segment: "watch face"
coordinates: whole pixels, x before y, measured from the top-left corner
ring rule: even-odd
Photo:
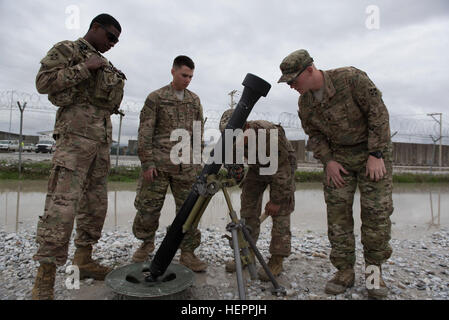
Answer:
[[[378,151],[374,151],[376,152],[372,152],[369,154],[379,159],[382,158],[383,155],[382,152]]]

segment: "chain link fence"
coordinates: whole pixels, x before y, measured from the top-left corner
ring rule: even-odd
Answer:
[[[28,134],[41,131],[52,129],[57,108],[49,103],[46,96],[35,93],[29,93],[16,90],[0,91],[0,119],[1,131],[16,132],[20,119],[20,112],[16,102],[27,103],[27,107],[24,116],[25,130]],[[440,136],[440,125],[433,119],[426,114],[406,114],[400,115],[390,114],[390,127],[394,142],[433,144],[435,139]],[[249,116],[249,120],[264,119],[283,126],[291,139],[307,139],[297,113],[284,112],[280,113],[253,111]],[[131,99],[125,97],[120,107],[126,115],[123,119],[124,135],[137,139],[137,132],[139,115],[144,102]],[[205,129],[217,129],[222,114],[226,109],[204,108],[204,116],[206,120]],[[445,120],[443,115],[442,143],[449,145],[449,122]],[[118,126],[119,116],[115,115],[112,118],[113,124]],[[234,99],[238,98],[240,92],[236,92]]]

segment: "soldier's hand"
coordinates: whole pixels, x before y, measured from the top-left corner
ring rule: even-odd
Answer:
[[[265,213],[270,216],[275,216],[279,213],[280,207],[281,206],[276,204],[271,201],[270,201],[266,204],[265,209]]]
[[[232,165],[225,165],[225,169],[227,170],[229,179],[230,178],[234,178],[237,184],[239,184],[242,180],[243,179],[245,174],[243,165],[234,164]]]
[[[349,174],[344,168],[342,165],[337,162],[333,160],[332,160],[327,163],[326,169],[327,185],[330,186],[330,180],[333,180],[332,181],[337,188],[342,188],[345,184],[345,182],[340,173],[341,171],[345,174]]]
[[[156,168],[149,168],[147,171],[143,172],[143,176],[145,181],[148,182],[152,183],[158,175]]]
[[[85,62],[86,65],[89,70],[95,70],[100,68],[104,66],[106,66],[106,61],[98,56],[97,55],[93,55],[89,57]]]
[[[376,182],[382,179],[387,172],[385,167],[384,160],[381,158],[379,159],[375,157],[370,155],[367,162],[366,169],[366,176],[368,176],[369,175],[371,180]]]

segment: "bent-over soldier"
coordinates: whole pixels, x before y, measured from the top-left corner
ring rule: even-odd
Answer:
[[[271,244],[269,249],[271,256],[267,264],[274,276],[278,276],[283,270],[283,259],[289,256],[291,252],[291,240],[290,215],[294,211],[295,203],[294,195],[295,189],[294,174],[297,166],[295,151],[288,140],[282,127],[265,120],[246,121],[244,130],[254,130],[256,141],[255,146],[251,146],[245,136],[245,158],[248,159],[249,148],[254,147],[257,155],[260,143],[265,143],[265,150],[270,150],[270,130],[277,130],[278,153],[277,158],[278,166],[273,174],[261,174],[260,167],[266,167],[271,164],[262,165],[257,156],[255,163],[248,163],[248,171],[241,184],[241,206],[240,215],[245,221],[255,242],[257,242],[260,231],[260,219],[262,211],[262,203],[264,191],[270,186],[269,200],[265,206],[264,213],[272,218]],[[220,122],[220,131],[224,130],[234,110],[230,109],[223,113]],[[226,271],[235,272],[235,261],[228,261],[226,265]],[[258,272],[260,280],[270,281],[264,270],[260,268]],[[258,133],[260,129],[266,130],[266,141],[260,141]]]

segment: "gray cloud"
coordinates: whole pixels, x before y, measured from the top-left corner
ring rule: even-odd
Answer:
[[[0,20],[2,24],[0,31],[0,91],[13,90],[35,93],[34,81],[40,60],[54,43],[66,39],[75,39],[84,35],[92,18],[102,12],[108,12],[119,20],[123,28],[119,44],[105,55],[126,74],[128,79],[125,90],[126,99],[143,103],[148,93],[169,83],[171,79],[170,68],[173,58],[181,53],[191,56],[196,64],[195,76],[190,88],[200,96],[204,110],[224,110],[230,102],[228,94],[232,89],[242,90],[241,82],[247,72],[259,75],[274,85],[268,97],[257,104],[255,111],[276,114],[282,112],[297,113],[297,94],[285,85],[276,83],[280,75],[279,63],[290,51],[307,47],[319,68],[327,69],[350,65],[360,68],[367,72],[383,93],[384,99],[391,114],[444,112],[449,81],[448,70],[449,62],[445,55],[449,48],[447,33],[449,29],[449,4],[446,0],[425,2],[407,1],[300,1],[296,0],[272,1],[132,1],[124,3],[105,1],[25,1],[0,1]],[[28,132],[52,129],[54,113],[26,112],[25,125]],[[80,8],[80,30],[69,30],[64,26],[67,18],[66,7],[74,4]],[[365,11],[368,5],[377,5],[380,11],[380,30],[369,30],[365,24],[368,16]],[[138,114],[131,114],[124,119],[123,134],[128,138],[137,136]],[[1,99],[0,130],[7,130],[9,125],[8,100]],[[13,129],[18,132],[18,112],[13,113]],[[114,116],[115,133],[119,118]],[[39,104],[47,104],[43,95]]]

